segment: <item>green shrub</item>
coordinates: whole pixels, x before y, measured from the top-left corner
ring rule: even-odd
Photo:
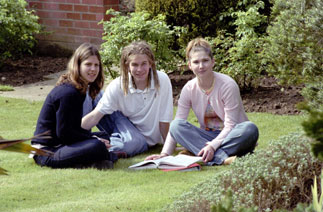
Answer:
[[[323,110],[320,110],[314,109],[306,105],[302,105],[302,109],[305,109],[308,113],[308,119],[302,123],[303,128],[306,133],[307,136],[313,139],[312,146],[312,150],[315,156],[321,160],[322,162],[323,160]]]
[[[215,205],[211,206],[211,212],[230,212],[234,211],[234,206],[231,192],[229,192],[221,202],[217,205]],[[313,204],[307,205],[309,204],[303,204],[301,203],[297,205],[298,206],[291,211],[296,212],[322,212],[320,211],[315,211],[313,208]],[[257,208],[256,206],[249,208],[241,207],[236,211],[241,212],[258,212]],[[282,209],[277,209],[273,211],[276,212],[288,212],[288,210]]]
[[[213,178],[198,185],[183,195],[171,205],[165,208],[164,211],[195,211],[197,207],[203,211],[209,211],[211,205],[218,205],[228,191],[232,191],[233,207],[233,211],[238,211],[239,207],[251,208],[257,206],[259,211],[272,211],[275,209],[283,209],[290,210],[296,207],[299,202],[307,203],[311,203],[311,195],[310,186],[313,181],[314,175],[318,176],[322,168],[322,163],[320,162],[311,155],[310,143],[306,137],[300,134],[293,134],[283,137],[276,141],[271,141],[267,149],[256,150],[255,153],[238,159],[231,165],[230,169],[219,173],[216,173]]]
[[[320,80],[319,82],[307,83],[305,87],[302,89],[301,93],[305,100],[308,104],[309,107],[316,110],[323,111],[323,84]]]
[[[322,71],[322,66],[323,44],[322,40],[323,34],[322,26],[323,22],[323,1],[319,0],[275,0],[271,19],[274,20],[273,21],[267,30],[268,36],[266,40],[267,44],[263,52],[268,61],[269,66],[267,71],[278,79],[282,83],[286,83],[291,84],[316,81],[321,83],[323,78]]]
[[[185,26],[188,30],[186,34],[182,36],[179,40],[179,45],[184,46],[192,39],[198,37],[202,37],[215,35],[217,28],[217,15],[219,11],[217,1],[209,0],[136,0],[136,11],[146,11],[155,16],[161,14],[165,15],[167,24],[174,26]]]
[[[25,0],[0,0],[0,67],[3,62],[8,58],[13,57],[18,57],[27,52],[30,53],[35,43],[34,35],[40,32],[41,27],[38,23],[38,16],[34,15],[32,11],[27,11],[26,6],[27,4]]]
[[[164,21],[165,17],[163,15],[159,15],[152,18],[150,14],[146,12],[141,12],[131,13],[130,17],[121,15],[121,13],[110,9],[106,13],[114,16],[108,21],[102,21],[105,34],[103,37],[104,42],[101,46],[101,54],[103,63],[107,68],[110,75],[114,78],[118,75],[118,70],[114,67],[118,66],[121,55],[122,48],[127,45],[136,40],[144,40],[150,44],[155,54],[155,58],[157,63],[157,67],[159,70],[172,71],[176,68],[177,58],[176,52],[168,48],[173,44],[172,36],[175,34],[180,35],[182,28],[177,28],[171,29]]]
[[[253,87],[257,87],[259,78],[262,77],[261,73],[265,72],[265,67],[260,53],[262,50],[264,44],[263,37],[256,29],[266,21],[266,17],[260,14],[259,10],[264,8],[264,2],[258,0],[258,3],[249,7],[248,11],[238,11],[231,14],[235,19],[233,23],[236,27],[236,34],[231,34],[225,31],[220,31],[217,37],[210,40],[214,47],[215,60],[216,62],[215,71],[221,72],[229,75],[234,78],[242,89],[250,89]]]
[[[317,82],[313,83],[307,83],[305,88],[302,89],[302,94],[306,101],[298,105],[299,108],[306,111],[308,116],[307,120],[302,123],[303,128],[306,133],[306,135],[313,139],[312,148],[314,155],[323,161],[323,86],[322,82]]]
[[[188,29],[187,33],[178,40],[178,46],[185,47],[188,42],[194,38],[199,37],[216,37],[219,30],[224,30],[234,34],[236,29],[235,25],[233,23],[235,20],[231,14],[238,11],[244,10],[248,10],[250,6],[255,4],[260,0],[248,0],[226,1],[200,0],[136,0],[136,11],[146,11],[150,13],[154,16],[161,14],[165,14],[167,24],[174,26],[184,26]],[[264,0],[266,6],[261,10],[261,14],[265,15],[269,15],[270,9],[270,5],[269,0]],[[256,29],[264,33],[267,23],[266,22]]]
[[[323,34],[322,28],[323,20],[323,2],[319,0],[275,0],[271,17],[272,21],[272,25],[267,30],[268,34],[264,48],[263,54],[267,61],[268,65],[268,72],[279,80],[280,83],[292,84],[305,83],[306,87],[302,90],[302,94],[307,102],[302,107],[309,112],[309,119],[302,124],[307,135],[315,140],[313,147],[314,154],[321,159],[323,159],[323,143],[322,139],[323,131],[323,98],[322,83],[323,77],[322,72],[323,60],[322,62],[323,48],[323,44],[322,40]]]

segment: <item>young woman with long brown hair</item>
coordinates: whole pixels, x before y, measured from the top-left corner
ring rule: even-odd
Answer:
[[[102,169],[112,168],[113,164],[110,160],[117,160],[113,153],[109,153],[108,148],[110,148],[109,140],[103,138],[99,138],[96,134],[81,128],[81,123],[84,99],[87,91],[92,98],[95,98],[103,86],[104,82],[104,76],[102,68],[101,59],[98,51],[96,47],[88,43],[84,43],[77,48],[70,60],[67,67],[67,73],[62,75],[53,89],[48,95],[41,110],[37,123],[35,135],[49,131],[51,139],[32,139],[32,145],[54,152],[54,156],[43,156],[35,155],[34,159],[37,164],[41,166],[46,166],[54,168],[87,167],[92,167]]]

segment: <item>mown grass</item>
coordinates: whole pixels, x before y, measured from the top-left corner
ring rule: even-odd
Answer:
[[[147,155],[160,152],[161,145],[152,149],[147,153],[132,158],[119,160],[115,165],[115,169],[106,171],[100,171],[93,169],[78,170],[74,169],[52,169],[38,166],[26,155],[4,151],[0,151],[0,166],[10,171],[8,176],[0,175],[0,211],[157,211],[197,184],[210,178],[217,172],[230,168],[229,166],[203,167],[201,172],[164,172],[157,170],[135,171],[128,170],[127,167],[144,159]],[[0,135],[8,139],[32,136],[42,102],[31,102],[23,100],[0,97]],[[249,118],[258,125],[260,133],[259,144],[258,148],[266,148],[268,142],[288,133],[301,130],[300,124],[304,117],[300,116],[281,116],[262,113],[248,113]],[[188,120],[196,122],[196,118],[191,114]]]
[[[5,85],[1,85],[0,83],[0,91],[14,91],[14,88],[11,86]]]

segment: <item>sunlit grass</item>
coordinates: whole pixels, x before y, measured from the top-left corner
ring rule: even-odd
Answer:
[[[32,159],[28,158],[28,155],[4,151],[0,151],[0,166],[8,170],[8,176],[0,175],[0,211],[125,211],[156,211],[169,204],[181,194],[187,191],[195,185],[212,177],[215,173],[231,167],[229,166],[203,167],[201,172],[164,172],[157,170],[135,171],[126,169],[131,165],[144,159],[147,155],[160,152],[162,146],[158,146],[147,153],[128,159],[120,159],[113,170],[103,171],[92,169],[77,170],[73,169],[52,169],[35,165]],[[28,137],[33,135],[38,115],[43,102],[36,102],[0,97],[0,135],[8,139]],[[301,130],[300,123],[304,118],[300,116],[283,116],[260,113],[249,113],[249,118],[258,126],[260,131],[259,148],[266,148],[268,141],[275,139],[290,132]],[[189,120],[196,123],[196,119],[191,113]]]
[[[14,91],[14,88],[11,86],[5,85],[1,85],[0,83],[0,91]]]

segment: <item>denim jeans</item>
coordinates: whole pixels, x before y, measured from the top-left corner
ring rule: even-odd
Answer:
[[[128,157],[135,156],[133,155],[139,154],[148,150],[148,145],[146,139],[138,129],[134,126],[132,122],[119,111],[116,111],[111,114],[104,115],[97,125],[98,129],[110,135],[109,139],[112,146],[108,151],[121,151],[126,152]],[[87,95],[83,105],[83,115],[85,115],[93,110],[101,98],[103,93],[102,92],[95,98],[97,99],[93,100]]]
[[[255,124],[249,121],[245,121],[236,125],[227,136],[219,147],[214,154],[214,158],[206,165],[221,165],[225,159],[231,156],[242,156],[248,153],[253,151],[256,145],[258,138],[258,129]],[[170,132],[175,141],[177,142],[194,154],[197,155],[202,148],[205,147],[206,143],[211,141],[219,135],[221,131],[220,130],[214,131],[207,131],[203,129],[197,127],[191,124],[187,121],[182,119],[173,120],[170,126]]]
[[[94,138],[67,145],[62,145],[58,147],[47,147],[41,148],[47,150],[54,152],[54,156],[47,156],[35,155],[34,159],[37,164],[41,166],[46,166],[54,168],[67,168],[74,167],[80,165],[87,165],[96,162],[104,160],[109,160],[113,161],[118,160],[114,154],[109,153],[106,148],[104,143],[95,138]]]

